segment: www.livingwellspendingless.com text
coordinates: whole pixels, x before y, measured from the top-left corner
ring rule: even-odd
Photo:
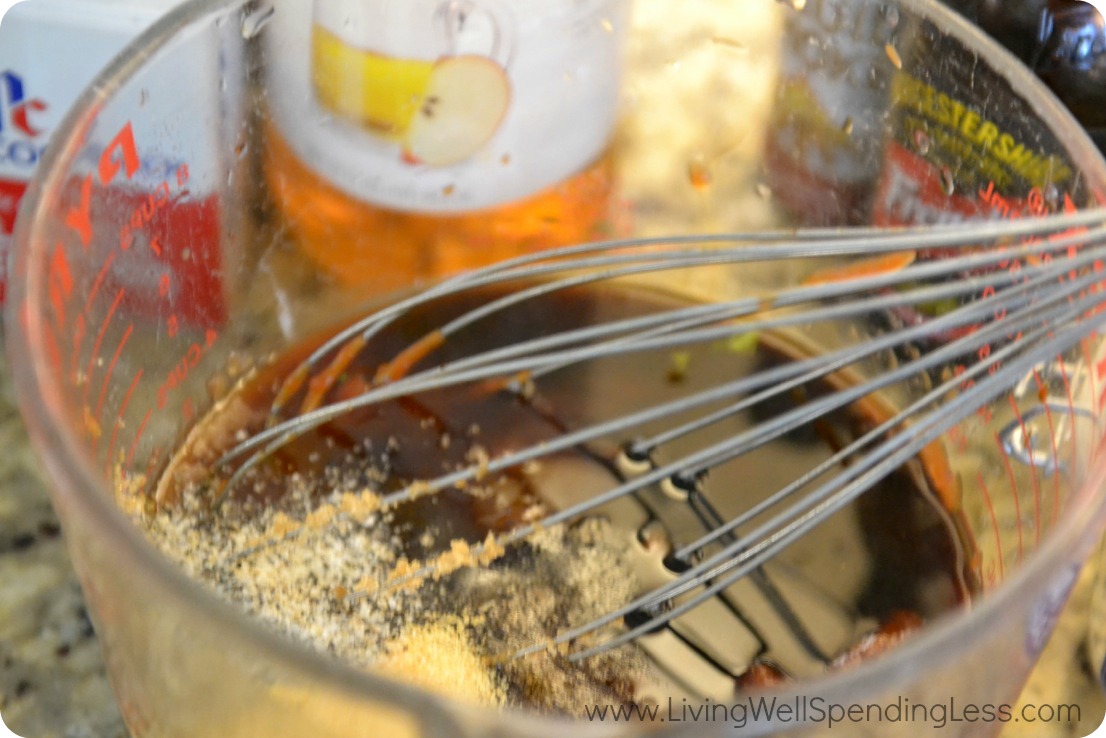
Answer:
[[[940,729],[951,725],[971,723],[1047,722],[1079,722],[1082,710],[1078,704],[1026,705],[960,703],[953,697],[946,702],[916,703],[903,696],[892,702],[844,705],[816,696],[801,695],[787,699],[769,696],[751,696],[732,702],[675,700],[670,698],[667,702],[625,705],[597,704],[584,706],[586,720],[593,722],[698,723],[726,723],[738,729],[760,724],[793,725],[820,724],[830,728],[847,724],[910,723]]]

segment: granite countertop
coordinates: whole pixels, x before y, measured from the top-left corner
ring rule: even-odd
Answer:
[[[6,724],[25,738],[126,738],[128,734],[111,695],[96,637],[65,549],[61,530],[50,505],[39,464],[30,449],[24,428],[13,402],[6,363],[0,360],[0,448],[5,450],[0,462],[0,711]],[[1106,707],[1088,668],[1084,645],[1091,589],[1098,567],[1092,566],[1085,571],[1040,662],[1022,696],[1023,703],[1077,703],[1082,707],[1083,721],[1078,724],[1009,724],[1002,738],[1055,738],[1087,735],[1098,725]]]
[[[127,733],[107,682],[102,656],[77,580],[69,561],[57,519],[49,501],[41,468],[31,449],[21,418],[14,405],[6,362],[0,358],[0,460],[0,711],[6,724],[19,735],[28,738],[126,738]]]

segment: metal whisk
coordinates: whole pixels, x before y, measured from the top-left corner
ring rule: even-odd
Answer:
[[[273,416],[295,412],[231,450],[220,462],[230,473],[219,500],[261,462],[297,438],[342,415],[377,403],[465,383],[496,382],[499,390],[525,396],[550,373],[604,357],[659,351],[816,325],[833,326],[866,321],[881,326],[870,337],[748,374],[656,406],[645,407],[433,479],[421,480],[381,499],[384,509],[613,436],[626,439],[618,463],[620,482],[603,491],[498,536],[496,546],[512,546],[546,528],[633,500],[650,491],[691,516],[701,533],[673,545],[664,558],[669,574],[627,605],[516,653],[520,657],[558,644],[576,661],[674,628],[681,644],[725,674],[741,671],[728,649],[693,623],[698,613],[722,610],[756,630],[732,596],[735,587],[749,587],[793,636],[795,649],[824,665],[827,647],[811,635],[763,568],[784,549],[912,459],[973,413],[1011,391],[1024,377],[1104,327],[1102,262],[1106,259],[1106,216],[1099,210],[1022,221],[977,223],[935,228],[830,230],[690,236],[592,244],[524,256],[453,278],[363,318],[322,345],[286,379],[274,403]],[[563,290],[625,278],[701,267],[736,268],[801,260],[808,277],[784,289],[703,304],[679,304],[650,314],[588,325],[438,364],[434,352],[455,335],[527,301]],[[706,472],[886,389],[909,382],[926,386],[918,398],[738,516],[723,517],[700,491]],[[510,290],[436,329],[379,368],[373,387],[352,399],[328,400],[328,394],[348,366],[386,328],[419,307],[461,292],[510,284]],[[889,353],[901,358],[878,373],[819,395],[673,461],[656,462],[659,447]],[[1029,439],[1014,439],[1010,451],[1041,467],[1059,468],[1059,458],[1039,458]],[[640,438],[640,427],[677,416],[682,420],[662,433]],[[655,518],[655,505],[637,506],[635,526]],[[412,576],[433,574],[430,566]]]

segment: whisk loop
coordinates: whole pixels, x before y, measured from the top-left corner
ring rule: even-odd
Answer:
[[[616,355],[669,350],[745,336],[755,338],[804,327],[880,319],[886,328],[859,342],[760,370],[682,397],[580,428],[433,479],[420,480],[380,499],[383,510],[609,437],[624,438],[620,479],[605,491],[499,535],[488,545],[505,548],[533,536],[537,530],[570,521],[661,486],[672,497],[696,506],[704,533],[673,548],[667,560],[674,577],[618,609],[514,653],[519,658],[553,646],[568,648],[572,661],[587,658],[654,632],[727,590],[898,468],[919,455],[959,423],[1002,396],[1029,374],[1102,328],[1106,221],[1099,210],[1029,220],[890,230],[877,228],[690,236],[590,244],[528,255],[458,276],[359,320],[314,351],[288,378],[273,403],[274,424],[229,451],[219,462],[230,474],[215,500],[223,500],[257,465],[295,439],[346,413],[386,401],[466,383],[489,382],[514,393],[554,371]],[[815,277],[785,289],[706,304],[686,305],[529,339],[439,364],[433,361],[435,351],[459,333],[527,301],[559,291],[615,280],[676,270],[812,260],[864,259],[897,253],[905,258],[879,259],[837,272],[813,269]],[[709,470],[887,389],[914,381],[926,384],[921,396],[741,514],[724,520],[699,495],[699,482]],[[381,332],[415,308],[457,293],[496,285],[520,286],[445,323],[381,369],[373,386],[357,397],[326,403],[336,379]],[[806,401],[750,428],[666,462],[656,461],[656,449],[884,355],[906,356],[877,374]],[[702,409],[702,415],[642,436],[638,429]],[[391,585],[433,576],[436,566],[428,565]],[[1030,459],[1059,474],[1058,459]],[[947,489],[942,504],[953,512],[958,502]],[[485,544],[475,544],[474,559],[486,552]],[[611,636],[608,627],[621,622],[622,629]]]

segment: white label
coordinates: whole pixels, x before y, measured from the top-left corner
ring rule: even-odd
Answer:
[[[181,0],[137,0],[130,2],[95,0],[37,0],[16,4],[0,25],[0,234],[10,234],[24,186],[31,178],[44,153],[50,136],[75,99],[105,63],[163,12]],[[0,238],[0,258],[8,251],[5,240]]]
[[[10,68],[0,70],[0,174],[16,178],[28,178],[40,158],[45,147],[47,129],[42,117],[48,106],[46,101],[28,89],[22,74]]]
[[[269,34],[270,106],[279,131],[299,157],[319,174],[357,199],[396,209],[444,212],[477,209],[520,199],[573,175],[602,153],[613,127],[618,99],[621,48],[628,17],[629,0],[319,0],[278,6]]]

